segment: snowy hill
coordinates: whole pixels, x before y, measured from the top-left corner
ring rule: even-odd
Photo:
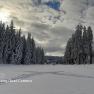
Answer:
[[[0,94],[93,94],[94,92],[94,65],[72,65],[55,65],[57,66],[49,65],[36,65],[26,66],[18,65],[20,66],[14,65],[0,65],[0,79],[5,79],[9,80],[16,79],[32,80],[32,83],[1,83],[0,86]]]

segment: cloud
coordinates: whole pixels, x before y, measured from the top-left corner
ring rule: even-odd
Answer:
[[[74,29],[78,23],[81,23],[85,25],[91,25],[94,30],[94,0],[88,0],[88,3],[87,0],[64,0],[64,1],[61,6],[61,10],[62,9],[66,11],[66,14],[61,13],[60,15],[61,15],[64,20],[60,22],[59,21],[55,24],[54,24],[46,18],[48,17],[46,16],[59,15],[58,12],[56,12],[50,9],[51,8],[45,9],[48,7],[44,7],[44,9],[34,7],[33,5],[32,7],[32,0],[0,0],[0,10],[2,9],[6,9],[9,13],[10,11],[10,18],[13,19],[17,27],[22,27],[23,34],[27,35],[27,32],[31,32],[31,35],[35,38],[36,44],[43,47],[44,48],[47,55],[63,55],[65,50],[65,48],[67,41],[71,35],[74,31]]]
[[[56,28],[52,28],[50,32],[51,32],[51,38],[47,44],[45,48],[47,51],[47,52],[51,53],[49,52],[53,53],[52,52],[54,53],[55,52],[59,52],[59,54],[64,54],[65,49],[67,40],[68,40],[71,35],[73,31],[71,31],[71,30],[64,27],[54,27]],[[47,47],[47,48],[46,49],[46,47]],[[54,55],[55,54],[53,54],[53,55]]]

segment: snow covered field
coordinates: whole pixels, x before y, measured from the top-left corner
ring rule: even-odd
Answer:
[[[15,80],[19,79],[26,80],[32,80],[32,83],[0,83],[0,94],[94,94],[94,65],[28,65],[25,66],[21,65],[0,65],[0,79],[10,80]]]

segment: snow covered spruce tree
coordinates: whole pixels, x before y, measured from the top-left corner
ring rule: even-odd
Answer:
[[[44,50],[40,47],[37,47],[36,50],[36,63],[39,64],[44,64],[45,62]]]
[[[32,37],[31,41],[32,47],[32,60],[31,58],[32,64],[34,64],[36,63],[36,47],[34,39]]]
[[[4,35],[5,37],[5,24],[1,22],[0,25],[0,63],[3,63],[3,51],[5,43],[4,44],[5,39]]]
[[[4,58],[6,56],[6,63],[10,64],[11,62],[12,55],[14,50],[15,50],[16,40],[16,33],[15,35],[16,31],[17,30],[15,30],[13,21],[11,21],[11,23],[9,27],[9,30],[7,31],[8,35],[6,35],[6,32],[5,34],[7,37],[7,41],[6,39],[7,43],[6,46],[6,50],[3,51],[7,51],[5,53],[5,55]],[[9,54],[6,55],[7,52]],[[5,59],[5,58],[3,59],[4,61]],[[3,61],[3,63],[4,63],[4,62]]]
[[[20,32],[21,31],[17,32],[16,36],[16,40],[15,49],[13,50],[10,62],[12,64],[21,64],[22,57],[23,51],[22,53],[23,49],[23,46],[24,42],[22,37],[21,39],[21,35]]]
[[[88,59],[89,51],[88,46],[87,35],[87,31],[85,25],[83,29],[83,34],[82,39],[83,37],[83,43],[82,41],[83,45],[83,49],[82,47],[83,51],[83,60],[84,64],[85,64],[89,63]]]
[[[3,47],[2,51],[3,51],[2,55],[1,59],[2,57],[2,63],[7,64],[5,63],[10,63],[10,59],[12,55],[12,52],[15,47],[15,31],[13,23],[13,22],[12,20],[10,26],[5,27],[5,24],[3,27],[2,29],[1,27],[2,31],[1,29],[3,36],[2,38],[1,36],[2,41],[1,42]],[[2,23],[1,22],[1,24],[2,24]],[[3,28],[4,28],[4,29],[3,30]]]
[[[86,63],[91,64],[92,64],[92,44],[93,36],[91,27],[87,27],[89,28],[87,30],[85,26],[83,28],[82,25],[78,25],[76,28],[76,31],[75,32],[72,36],[67,43],[66,49],[64,57],[64,60],[65,64],[88,64]]]
[[[43,48],[42,50],[40,49],[40,54],[35,54],[38,53],[39,53],[39,50],[36,49],[39,47],[36,47],[34,39],[32,38],[30,33],[28,33],[28,37],[26,39],[24,35],[23,37],[21,34],[21,29],[17,30],[16,30],[14,26],[13,21],[11,21],[11,24],[6,26],[5,24],[1,22],[0,25],[0,63],[5,64],[36,64],[40,62],[40,64],[43,64],[44,63],[44,59],[45,55],[44,56],[44,52]],[[38,59],[40,61],[37,61],[37,57]]]
[[[64,57],[65,64],[70,64],[72,60],[73,63],[71,55],[72,53],[72,47],[73,43],[72,42],[72,38],[70,38],[67,43],[66,49]]]
[[[92,51],[93,53],[92,49],[93,37],[93,32],[90,26],[89,26],[87,30],[87,38],[89,49],[88,47],[89,51],[89,53],[90,59],[89,57],[90,61],[89,61],[91,65],[92,63]]]
[[[25,64],[31,64],[32,62],[33,51],[32,50],[32,44],[31,35],[32,34],[28,33],[28,37],[27,38],[26,43],[25,56],[25,61],[24,59]]]

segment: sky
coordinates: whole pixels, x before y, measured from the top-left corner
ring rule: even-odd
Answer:
[[[66,44],[68,40],[71,36],[75,29],[76,25],[81,24],[88,26],[90,25],[94,31],[94,0],[63,0],[60,5],[60,9],[61,11],[54,10],[54,9],[45,5],[43,5],[35,6],[32,0],[0,0],[0,20],[4,20],[3,21],[8,23],[11,20],[13,20],[15,24],[16,28],[22,28],[22,33],[26,35],[27,37],[27,33],[30,32],[32,36],[35,40],[37,46],[40,46],[44,48],[46,55],[61,56],[63,56],[65,51]],[[46,1],[48,0],[43,0]]]

